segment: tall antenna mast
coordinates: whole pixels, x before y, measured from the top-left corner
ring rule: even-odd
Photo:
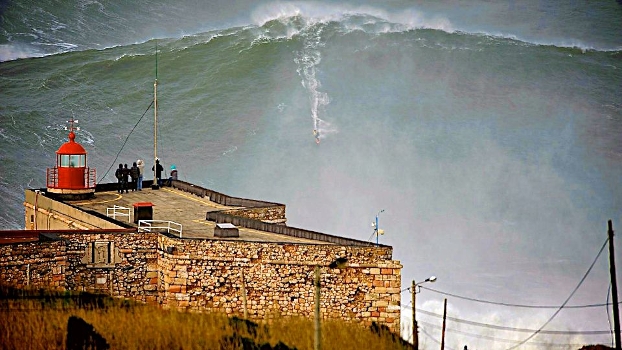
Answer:
[[[156,160],[158,159],[157,152],[157,113],[158,109],[157,100],[157,82],[158,84],[157,75],[157,59],[158,55],[157,38],[155,42],[156,46],[156,51],[155,55],[156,61],[155,71],[154,92],[154,169],[154,182],[151,188],[158,188],[159,184],[157,183],[157,179],[156,175],[157,173],[157,169]]]

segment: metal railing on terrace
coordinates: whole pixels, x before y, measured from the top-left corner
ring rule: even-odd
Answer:
[[[106,211],[106,215],[107,217],[111,217],[115,220],[117,216],[126,217],[128,218],[128,222],[131,222],[131,213],[130,208],[125,207],[116,205],[115,205],[111,208],[107,208]]]
[[[177,223],[172,221],[160,220],[138,220],[138,232],[153,232],[161,230],[166,232],[170,234],[172,230],[174,232],[179,233],[179,238],[183,238],[182,235],[182,224]]]

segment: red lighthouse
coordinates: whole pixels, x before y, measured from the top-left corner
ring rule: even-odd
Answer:
[[[73,117],[70,121],[70,125],[69,141],[63,144],[56,153],[56,167],[47,169],[47,192],[56,194],[69,198],[83,198],[92,196],[95,192],[96,178],[96,174],[95,169],[87,168],[86,151],[79,143],[75,142],[74,123]]]

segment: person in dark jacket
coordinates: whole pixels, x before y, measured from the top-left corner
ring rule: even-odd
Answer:
[[[122,193],[123,189],[123,165],[121,164],[119,164],[119,168],[115,171],[115,177],[117,178],[118,182],[118,187],[117,191],[118,193]]]
[[[155,171],[155,175],[157,182],[158,186],[162,187],[162,178],[161,176],[164,169],[160,162],[158,158],[156,158],[155,164],[152,168],[152,171]]]
[[[139,169],[136,162],[134,162],[132,167],[130,168],[131,186],[132,187],[130,187],[132,191],[136,191],[137,189],[137,182],[139,178]]]
[[[124,164],[123,173],[123,190],[125,190],[125,193],[128,193],[128,186],[130,171],[128,168],[127,164]]]

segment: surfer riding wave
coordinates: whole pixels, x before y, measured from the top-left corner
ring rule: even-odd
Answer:
[[[320,142],[320,134],[318,130],[316,129],[314,129],[313,132],[313,134],[315,138],[316,143],[319,144]]]

